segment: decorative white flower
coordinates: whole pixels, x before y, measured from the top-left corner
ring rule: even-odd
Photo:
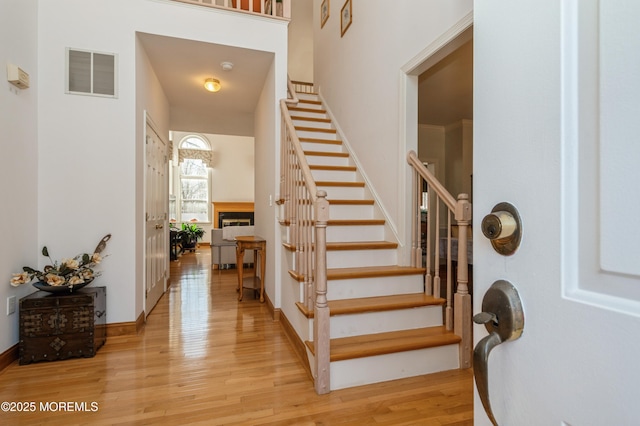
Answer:
[[[23,273],[14,273],[10,283],[11,283],[12,286],[16,287],[20,285],[28,282],[32,279],[30,274],[26,272],[21,272]]]
[[[45,245],[40,253],[48,259],[50,263],[40,270],[27,266],[22,267],[23,272],[14,274],[10,281],[11,286],[17,287],[22,284],[28,283],[34,280],[52,286],[69,286],[72,290],[74,285],[83,284],[87,284],[96,277],[100,276],[101,272],[93,269],[103,258],[102,251],[106,248],[106,244],[112,236],[109,234],[102,238],[92,254],[86,253],[82,253],[72,258],[64,258],[61,262],[55,261],[51,257],[48,249]]]
[[[47,274],[45,277],[45,282],[50,285],[53,286],[59,286],[64,285],[65,281],[64,277],[54,274]]]
[[[74,270],[78,269],[80,265],[79,264],[78,260],[74,259],[63,259],[62,261],[62,265],[65,266],[70,269]]]
[[[67,284],[69,285],[73,285],[85,283],[81,276],[74,275],[70,277]]]

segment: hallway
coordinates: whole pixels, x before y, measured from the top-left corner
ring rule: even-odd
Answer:
[[[209,248],[201,248],[197,252],[183,255],[179,261],[171,263],[171,286],[150,315],[143,331],[137,336],[110,337],[94,358],[70,360],[19,366],[17,361],[0,373],[0,401],[35,402],[36,409],[31,412],[0,412],[0,423],[9,425],[20,424],[130,424],[283,425],[473,425],[473,407],[472,370],[454,371],[337,391],[322,396],[316,395],[311,381],[278,322],[272,321],[266,306],[247,294],[242,302],[236,302],[236,270],[211,271]],[[77,409],[72,412],[40,410],[40,403],[68,401],[88,410]]]

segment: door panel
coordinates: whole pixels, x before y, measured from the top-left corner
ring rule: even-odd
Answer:
[[[145,139],[146,169],[145,181],[146,189],[146,201],[145,270],[145,313],[148,315],[166,289],[166,285],[168,258],[167,212],[168,208],[167,146],[151,125],[147,122]]]
[[[638,106],[640,65],[640,32],[636,23],[640,4],[633,0],[602,1],[591,0],[537,1],[498,0],[474,3],[474,223],[478,225],[497,203],[509,202],[518,208],[523,224],[522,246],[511,256],[496,254],[478,226],[474,226],[474,310],[478,313],[485,292],[495,280],[506,279],[518,289],[524,309],[525,325],[521,338],[494,348],[489,363],[489,386],[493,410],[499,425],[633,425],[640,416],[636,387],[640,380],[640,369],[635,361],[640,350],[640,339],[634,338],[640,328],[640,290],[638,244],[640,228],[634,216],[640,206],[640,192],[635,187],[640,178],[636,165],[640,156]],[[475,425],[490,424],[479,400],[475,401]],[[474,326],[474,340],[478,341],[487,335],[483,326]]]

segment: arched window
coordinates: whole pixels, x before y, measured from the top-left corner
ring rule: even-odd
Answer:
[[[202,137],[195,135],[191,135],[182,139],[178,147],[179,157],[180,185],[179,199],[180,209],[180,216],[179,220],[182,222],[210,222],[209,204],[210,184],[210,178],[209,169],[212,157],[212,152],[209,143]]]

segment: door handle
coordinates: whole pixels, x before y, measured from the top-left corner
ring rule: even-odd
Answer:
[[[490,334],[479,341],[474,350],[474,375],[479,395],[483,406],[489,418],[495,426],[498,424],[492,411],[489,395],[488,372],[488,359],[491,352],[494,348],[504,342],[518,339],[522,334],[524,326],[524,314],[520,297],[516,289],[509,281],[500,280],[493,283],[483,297],[482,312],[475,315],[472,320],[478,324],[484,324]]]
[[[163,229],[163,225],[161,224],[156,224],[155,227],[155,229]]]

